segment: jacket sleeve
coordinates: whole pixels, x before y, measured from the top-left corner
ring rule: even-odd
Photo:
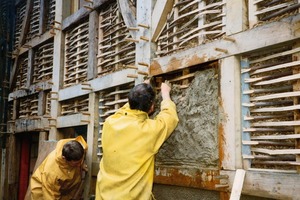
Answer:
[[[174,102],[170,100],[163,100],[161,103],[161,110],[157,116],[155,118],[155,132],[158,134],[155,142],[154,147],[155,152],[157,152],[160,147],[167,138],[169,137],[176,127],[179,121],[177,113],[176,106]]]

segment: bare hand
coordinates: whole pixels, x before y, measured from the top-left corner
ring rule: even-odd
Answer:
[[[171,86],[169,82],[170,81],[165,81],[165,82],[161,84],[161,94],[163,99],[170,99],[170,96]]]

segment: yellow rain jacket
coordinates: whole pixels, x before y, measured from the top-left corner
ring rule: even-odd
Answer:
[[[71,200],[79,188],[81,182],[82,168],[80,167],[73,167],[68,164],[62,157],[62,149],[64,144],[71,140],[76,140],[81,143],[85,151],[87,150],[87,145],[85,141],[82,137],[83,136],[79,136],[74,139],[65,139],[58,141],[55,149],[50,153],[36,170],[32,176],[30,184],[31,188],[31,200],[52,200],[56,199],[65,200]]]
[[[100,165],[100,170],[97,177],[96,194],[96,200],[146,200],[151,199],[152,189],[154,174],[154,157],[163,143],[170,135],[176,127],[178,123],[178,118],[175,104],[170,100],[163,100],[161,104],[161,112],[157,115],[155,119],[149,119],[147,112],[136,110],[130,110],[128,102],[113,115],[106,119],[102,132],[102,138],[103,156]]]

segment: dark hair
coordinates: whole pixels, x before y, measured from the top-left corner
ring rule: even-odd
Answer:
[[[131,109],[141,110],[142,111],[147,112],[150,110],[151,106],[154,102],[155,98],[155,92],[150,84],[142,83],[137,85],[133,88],[131,90],[128,97],[129,103]]]
[[[82,146],[79,142],[75,140],[72,140],[64,144],[62,151],[62,156],[64,156],[67,161],[77,161],[81,160],[84,154],[84,150]]]

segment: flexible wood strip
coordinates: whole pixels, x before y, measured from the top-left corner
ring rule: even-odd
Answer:
[[[249,67],[242,70],[242,73],[249,73],[249,78],[243,78],[243,84],[249,84],[249,89],[243,91],[243,95],[248,95],[250,102],[243,102],[242,106],[248,109],[248,115],[243,116],[243,120],[249,122],[250,126],[243,129],[243,133],[250,133],[250,140],[243,140],[243,145],[250,146],[251,155],[244,155],[243,159],[251,159],[251,168],[256,169],[296,170],[299,165],[295,155],[299,155],[300,149],[295,146],[296,142],[300,137],[295,130],[300,124],[299,120],[295,119],[294,113],[299,111],[300,104],[293,100],[298,99],[300,94],[299,90],[295,89],[294,85],[300,78],[299,71],[294,70],[300,67],[300,62],[294,59],[294,54],[300,52],[298,47],[285,47],[279,47],[263,53],[259,52],[253,53],[253,55],[248,57],[249,61]]]
[[[224,27],[226,26],[222,21],[225,16],[224,12],[224,8],[226,1],[219,0],[211,2],[207,1],[195,0],[191,1],[179,0],[175,0],[174,3],[173,9],[169,15],[166,23],[163,28],[162,32],[158,38],[158,51],[157,56],[163,56],[171,54],[174,52],[184,48],[188,48],[202,44],[208,40],[210,40],[221,37],[224,33]]]
[[[102,76],[115,71],[123,69],[125,65],[131,64],[135,64],[135,45],[133,41],[127,40],[130,36],[129,30],[126,27],[122,18],[118,7],[116,2],[109,5],[106,9],[101,11],[99,17],[99,40],[98,53],[97,60],[98,76]]]

